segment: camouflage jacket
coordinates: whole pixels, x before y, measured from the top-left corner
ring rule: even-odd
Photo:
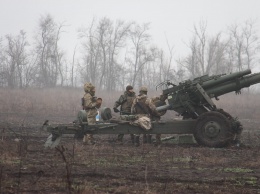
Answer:
[[[150,99],[152,104],[154,104],[156,107],[166,105],[165,99],[166,101],[166,99],[164,95],[160,95],[160,97],[154,97]],[[156,121],[159,114],[159,116],[163,116],[167,111],[168,110],[166,110],[158,112],[158,115],[152,115],[155,117],[152,119],[156,119]]]
[[[132,93],[125,91],[123,95],[121,95],[117,101],[115,103],[113,108],[118,108],[120,105],[120,111],[122,111],[122,114],[131,114],[131,109],[133,101],[136,97],[136,96],[134,92]]]
[[[83,107],[87,114],[87,117],[89,124],[94,124],[95,118],[98,113],[96,107],[97,109],[96,97],[92,96],[90,93],[85,93],[84,97],[83,98]]]
[[[156,106],[152,103],[151,99],[149,99],[146,95],[142,94],[144,95],[138,95],[134,100],[131,109],[131,113],[133,114],[137,114],[146,115],[153,116],[151,115],[159,116],[159,114],[157,110],[156,111]]]

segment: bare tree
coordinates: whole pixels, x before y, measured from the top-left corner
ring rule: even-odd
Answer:
[[[172,80],[176,81],[176,72],[174,68],[172,66],[173,56],[173,52],[174,46],[170,45],[168,40],[166,36],[167,49],[168,47],[168,52],[166,53],[165,51],[161,49],[158,55],[159,55],[159,81],[160,83],[165,80]],[[167,58],[167,54],[168,53],[168,56]]]
[[[96,37],[99,43],[99,45],[101,49],[101,56],[103,66],[102,64],[101,68],[101,75],[99,83],[99,87],[102,88],[102,85],[107,85],[107,83],[105,83],[106,79],[105,78],[108,68],[109,60],[109,49],[112,33],[113,32],[112,21],[107,18],[104,18],[100,20],[98,25],[97,28],[97,32]]]
[[[54,41],[55,41],[54,51],[54,55],[52,56],[54,60],[54,65],[55,63],[56,69],[57,69],[60,76],[60,85],[63,86],[64,79],[67,79],[63,77],[66,76],[66,71],[64,74],[63,69],[63,63],[66,64],[66,61],[62,58],[64,58],[64,52],[60,49],[58,45],[62,31],[62,28],[65,27],[64,21],[63,23],[58,24],[56,31],[56,37]]]
[[[248,69],[252,68],[255,64],[257,60],[257,53],[259,52],[260,46],[259,37],[257,32],[255,28],[256,24],[256,21],[254,20],[248,20],[245,22],[245,26],[242,28],[245,39],[245,46],[246,60],[246,64]]]
[[[126,43],[126,39],[128,36],[132,23],[127,23],[123,21],[118,20],[115,25],[115,27],[112,36],[109,48],[109,59],[108,78],[108,82],[107,89],[110,91],[115,90],[115,88],[117,84],[117,79],[121,73],[120,68],[120,66],[123,64],[119,64],[119,61],[118,56],[121,50],[125,45]]]
[[[6,72],[7,83],[9,87],[13,88],[17,86],[21,88],[23,87],[23,69],[24,67],[27,63],[27,58],[26,47],[28,46],[28,42],[26,40],[26,34],[24,31],[20,31],[20,34],[15,37],[11,35],[7,35],[6,38],[7,42],[7,46],[5,50],[6,54],[6,61],[7,65]]]
[[[38,74],[37,63],[38,59],[38,55],[33,52],[32,52],[33,54],[32,54],[28,56],[29,58],[28,63],[24,68],[24,87],[26,87],[26,88],[34,84],[37,78],[36,79],[37,72]]]
[[[75,69],[74,71],[75,67],[75,59],[76,61],[75,57],[77,48],[77,46],[75,46],[74,49],[72,62],[71,71],[71,86],[74,87],[74,85],[75,87],[74,82],[75,84],[74,79]]]
[[[142,85],[142,77],[143,73],[142,73],[144,65],[150,61],[154,60],[150,51],[147,45],[149,43],[150,39],[150,34],[148,33],[149,27],[149,25],[150,24],[146,23],[140,26],[139,24],[134,24],[133,28],[130,33],[130,38],[133,46],[131,52],[128,54],[130,54],[127,59],[128,64],[133,68],[131,78],[132,76],[131,82],[134,88],[138,80],[138,86]]]
[[[5,70],[5,66],[4,66],[6,58],[5,58],[3,42],[3,38],[1,36],[0,39],[0,85],[3,86],[5,85],[6,81]]]
[[[207,24],[208,23],[200,21],[199,30],[198,27],[194,25],[194,32],[196,37],[198,41],[196,57],[197,57],[199,63],[198,64],[200,68],[201,72],[201,74],[205,74],[206,72],[205,68],[206,68],[205,56],[206,48],[206,38],[207,40],[206,34]]]
[[[230,27],[229,26],[230,39],[229,44],[230,42],[231,53],[235,55],[236,56],[235,59],[236,67],[240,72],[243,68],[243,56],[242,58],[243,52],[243,43],[244,35],[241,33],[240,33],[238,25],[234,25]]]
[[[52,87],[57,85],[58,80],[60,80],[62,86],[64,80],[62,67],[64,62],[62,62],[64,54],[64,52],[59,48],[58,44],[60,40],[60,36],[62,32],[62,28],[65,26],[64,23],[58,24],[54,21],[53,17],[48,14],[48,15],[40,17],[38,31],[35,38],[36,42],[36,46],[35,50],[39,56],[38,67],[39,65],[38,74],[38,84],[41,86],[47,86]]]
[[[221,40],[221,33],[219,33],[214,36],[214,37],[209,38],[208,42],[207,61],[207,67],[206,72],[209,73],[216,74],[220,74],[226,72],[227,72],[231,69],[230,68],[227,64],[226,54],[227,50],[227,46],[228,42],[226,40],[222,41]]]
[[[178,59],[177,62],[181,67],[183,67],[188,70],[188,74],[189,73],[191,78],[195,78],[195,77],[200,75],[201,73],[199,67],[198,69],[198,65],[197,50],[197,41],[195,36],[194,35],[188,46],[190,50],[190,54],[187,56],[181,59]]]
[[[83,44],[83,48],[85,49],[84,60],[85,65],[82,66],[84,70],[85,66],[87,71],[85,77],[89,80],[95,84],[98,84],[100,89],[105,88],[109,91],[115,90],[118,81],[119,72],[121,64],[119,64],[119,54],[121,50],[125,45],[127,36],[131,25],[131,23],[127,23],[123,21],[118,21],[114,24],[110,19],[106,18],[103,18],[96,24],[94,19],[88,30],[80,30],[80,37],[86,40]],[[99,79],[99,83],[97,83],[97,78]]]
[[[156,47],[155,46],[148,48],[147,53],[148,57],[149,55],[149,60],[146,61],[146,63],[143,63],[138,76],[138,85],[140,86],[145,85],[150,88],[154,88],[155,85],[159,84],[160,80],[160,74],[157,72],[160,72],[160,65],[159,56],[160,50]]]
[[[234,24],[228,27],[229,37],[230,35],[229,46],[229,58],[233,60],[232,63],[233,63],[235,68],[240,71],[246,68],[248,68],[249,69],[253,67],[259,58],[257,55],[259,51],[260,45],[259,38],[258,34],[256,30],[256,20],[255,20],[250,19],[245,21],[243,25],[240,25]]]
[[[191,52],[188,56],[178,60],[178,63],[189,71],[191,78],[197,77],[206,74],[217,73],[221,73],[226,70],[226,66],[227,60],[225,59],[225,55],[227,44],[225,40],[223,42],[221,39],[221,33],[217,33],[215,36],[209,37],[206,32],[207,26],[206,22],[201,22],[198,27],[194,25],[194,33],[193,37],[188,46]]]
[[[49,15],[45,16],[47,17],[41,17],[39,22],[39,34],[40,36],[38,40],[37,49],[38,54],[40,54],[40,59],[39,64],[40,68],[39,75],[39,79],[40,85],[43,84],[43,86],[52,86],[56,85],[57,78],[56,80],[57,72],[57,68],[56,70],[52,68],[51,61],[51,56],[53,56],[53,49],[55,33],[55,24],[53,18]]]
[[[20,31],[20,32],[17,36],[9,35],[11,34],[5,36],[5,42],[3,42],[3,39],[0,39],[0,82],[1,86],[7,86],[11,88],[18,87],[22,88],[23,87],[29,87],[34,82],[37,72],[36,63],[37,59],[37,55],[34,55],[34,52],[29,52],[29,44],[27,40],[26,34],[24,31]]]
[[[101,79],[100,78],[101,72],[100,74],[99,68],[101,61],[101,51],[98,40],[95,36],[95,19],[93,18],[92,22],[88,28],[89,29],[81,29],[79,32],[79,37],[83,40],[82,44],[83,50],[82,48],[83,56],[83,63],[80,68],[80,74],[83,80],[83,82],[88,81],[89,81],[95,85],[97,85],[97,80]]]

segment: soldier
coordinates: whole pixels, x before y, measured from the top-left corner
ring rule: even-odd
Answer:
[[[94,86],[90,83],[85,83],[84,86],[85,95],[84,96],[82,99],[82,105],[87,114],[87,121],[89,126],[97,124],[96,123],[96,115],[98,114],[97,109],[100,108],[102,101],[102,99],[100,98],[96,98],[95,95],[95,86]],[[84,135],[83,142],[87,144],[95,144],[94,139],[92,134],[86,134],[88,135]]]
[[[167,99],[167,95],[162,94],[158,97],[151,98],[151,103],[153,103],[156,107],[166,105],[165,100]],[[161,116],[162,116],[166,113],[166,109],[165,111],[158,112],[159,116],[159,117],[155,115],[154,116],[153,114],[151,119],[154,121],[159,121]],[[161,134],[156,134],[156,145],[162,144],[161,143]]]
[[[144,87],[144,86],[140,88],[139,94],[134,100],[132,105],[131,112],[132,114],[136,114],[137,120],[136,120],[131,124],[139,126],[146,130],[150,130],[152,128],[151,121],[151,116],[153,115],[157,117],[160,117],[159,113],[156,111],[156,107],[155,106],[152,102],[147,96],[147,87]],[[139,146],[140,144],[139,137],[140,135],[139,134],[135,134],[135,137],[134,142],[136,146]],[[144,135],[144,142],[148,142],[151,143],[151,137],[152,137],[149,133],[146,137],[146,135]]]
[[[115,113],[121,112],[120,113],[120,115],[130,115],[131,113],[131,109],[133,101],[134,100],[136,96],[134,90],[133,92],[133,87],[130,85],[129,84],[126,88],[126,90],[119,98],[115,103],[113,109]],[[124,134],[119,134],[117,138],[118,141],[121,142],[123,141]],[[134,141],[134,135],[130,133],[132,142]],[[118,109],[119,105],[120,107],[120,112]]]

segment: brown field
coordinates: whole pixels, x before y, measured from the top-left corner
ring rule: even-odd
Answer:
[[[114,142],[116,135],[94,135],[97,141],[96,145],[84,145],[80,139],[75,139],[71,136],[63,137],[60,146],[55,149],[45,149],[44,144],[49,134],[41,130],[41,126],[47,118],[52,123],[68,123],[74,120],[77,112],[80,108],[80,99],[83,94],[81,90],[75,89],[59,89],[0,90],[0,153],[0,193],[119,193],[211,193],[260,193],[260,99],[260,94],[245,94],[238,96],[231,94],[222,97],[216,104],[234,116],[238,117],[244,126],[244,130],[242,134],[242,145],[238,147],[234,146],[218,149],[203,147],[196,144],[182,144],[164,143],[159,147],[149,144],[143,144],[139,147],[134,147],[130,142],[129,134],[125,136],[123,146]],[[103,96],[103,106],[110,107],[120,94],[109,95],[104,92],[97,92],[97,96]],[[177,117],[175,113],[169,111],[162,119],[166,120]]]

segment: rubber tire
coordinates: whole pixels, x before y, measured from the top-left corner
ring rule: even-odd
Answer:
[[[214,148],[221,147],[225,147],[231,143],[235,135],[232,129],[231,123],[229,119],[224,115],[218,112],[214,111],[210,111],[202,114],[198,117],[195,128],[194,132],[194,136],[198,144],[209,147],[216,147]],[[212,137],[210,137],[205,131],[205,127],[209,124],[215,122],[219,127],[219,131],[216,136]]]
[[[243,126],[239,120],[233,118],[230,114],[226,112],[222,109],[218,109],[217,111],[226,116],[228,119],[229,120],[230,120],[232,124],[233,122],[232,128],[234,132],[233,143],[237,144],[238,143],[240,142],[241,136],[243,130]]]
[[[237,125],[233,126],[233,129],[235,133],[240,135],[242,133],[243,127],[241,123],[237,120],[234,119],[230,114],[226,112],[222,109],[220,109],[216,110],[228,118],[228,120],[230,120],[232,122],[236,122],[236,124]]]

